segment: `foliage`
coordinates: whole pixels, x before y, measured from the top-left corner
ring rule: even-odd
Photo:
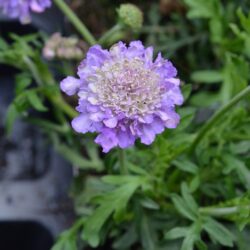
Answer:
[[[4,39],[0,38],[0,63],[17,68],[15,98],[10,106],[6,120],[6,129],[9,134],[16,118],[21,117],[34,124],[40,126],[54,144],[55,148],[79,170],[71,189],[71,193],[78,219],[74,225],[60,236],[53,250],[65,250],[88,249],[102,246],[106,249],[143,249],[148,250],[179,249],[183,250],[230,249],[247,250],[249,245],[250,199],[249,191],[250,187],[250,98],[242,94],[247,88],[249,79],[250,39],[250,7],[248,1],[196,0],[184,0],[179,2],[184,11],[173,11],[167,18],[159,9],[156,1],[144,7],[145,25],[135,33],[131,32],[128,27],[115,27],[101,37],[99,42],[105,45],[118,39],[139,36],[148,44],[154,45],[156,49],[174,61],[185,83],[182,88],[186,104],[177,111],[181,114],[181,125],[175,130],[164,131],[149,148],[137,142],[135,147],[125,150],[127,174],[120,174],[120,164],[118,151],[114,150],[108,155],[101,154],[90,135],[82,137],[73,133],[68,122],[75,114],[70,105],[74,100],[65,100],[59,91],[58,82],[54,75],[55,65],[59,66],[62,76],[76,69],[72,62],[46,62],[40,55],[44,37],[39,34],[24,36],[10,35],[12,41],[9,45]],[[219,112],[220,116],[213,121],[213,115]],[[233,103],[235,96],[240,98]],[[224,108],[231,103],[230,109]]]

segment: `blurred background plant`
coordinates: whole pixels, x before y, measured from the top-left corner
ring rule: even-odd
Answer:
[[[6,121],[6,129],[9,134],[16,118],[20,117],[41,128],[51,141],[58,152],[71,162],[75,172],[75,179],[70,192],[73,199],[78,218],[74,225],[60,236],[53,250],[91,249],[99,246],[102,249],[143,249],[147,250],[174,249],[188,250],[197,249],[234,249],[245,250],[249,249],[250,217],[250,118],[249,91],[250,23],[250,3],[246,0],[237,1],[231,0],[189,0],[131,1],[134,5],[118,5],[121,1],[82,1],[76,0],[71,2],[71,9],[79,16],[100,44],[107,47],[119,40],[129,41],[140,38],[147,45],[153,45],[156,53],[161,51],[164,57],[171,59],[178,70],[183,83],[182,89],[185,97],[185,105],[177,110],[181,115],[181,123],[175,131],[164,131],[149,148],[138,143],[135,147],[126,150],[126,162],[129,173],[125,175],[120,175],[118,156],[116,149],[104,156],[93,141],[93,135],[78,136],[72,131],[69,122],[76,114],[72,106],[76,103],[76,99],[62,96],[59,87],[59,81],[67,75],[73,75],[76,70],[77,60],[83,58],[88,46],[96,42],[94,38],[85,33],[71,26],[71,33],[78,33],[78,38],[64,38],[58,33],[51,38],[41,33],[25,36],[10,35],[11,43],[0,38],[0,62],[17,68],[15,98],[9,109]]]

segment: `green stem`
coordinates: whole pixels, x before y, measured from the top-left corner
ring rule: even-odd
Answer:
[[[43,82],[41,78],[38,70],[36,66],[30,58],[26,56],[24,56],[23,59],[24,63],[26,64],[33,76],[38,85],[42,86],[43,84]]]
[[[217,208],[209,207],[200,208],[199,211],[201,214],[214,216],[218,216],[218,217],[222,216],[226,216],[234,214],[239,212],[239,208],[236,206],[234,206],[232,207]],[[246,209],[250,209],[250,206],[245,206]]]
[[[76,15],[63,0],[54,0],[55,3],[62,12],[67,16],[69,20],[79,32],[83,37],[90,45],[94,45],[97,43],[95,39],[92,34],[91,34],[87,28]]]
[[[118,23],[109,30],[99,39],[98,44],[104,45],[115,33],[121,30],[122,30],[123,26],[122,25]]]
[[[243,90],[239,93],[230,101],[226,104],[214,114],[208,122],[203,126],[193,142],[190,147],[190,153],[192,153],[196,150],[195,149],[202,139],[224,114],[228,112],[231,108],[232,107],[237,104],[237,103],[248,95],[250,94],[250,86],[249,86]]]
[[[25,119],[25,120],[34,125],[38,126],[47,130],[53,131],[63,134],[65,134],[68,130],[69,129],[68,126],[58,125],[46,120],[39,119],[33,118],[29,118]]]
[[[48,99],[55,105],[72,119],[76,117],[77,116],[77,112],[67,103],[64,100],[61,96],[59,91],[58,96],[54,96],[48,95]],[[25,56],[23,59],[25,64],[27,65],[34,78],[38,85],[42,86],[45,81],[46,80],[43,80],[41,75],[40,75],[39,71],[34,63],[30,58]]]
[[[119,148],[118,150],[119,156],[118,154],[119,159],[120,167],[121,174],[125,174],[124,175],[128,174],[128,170],[125,162],[125,152],[124,150]]]
[[[48,99],[52,100],[50,101],[53,103],[61,110],[66,114],[72,119],[76,117],[78,114],[69,104],[65,102],[63,98],[59,97],[55,98],[52,97]]]

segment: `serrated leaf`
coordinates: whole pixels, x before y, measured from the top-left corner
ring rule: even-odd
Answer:
[[[113,246],[114,249],[130,249],[133,244],[138,240],[138,238],[134,224],[127,229],[127,230],[119,239],[114,242],[112,246]]]
[[[188,6],[189,8],[187,16],[192,19],[195,18],[211,18],[216,15],[217,11],[215,11],[215,7],[217,7],[214,0],[208,0],[210,1],[202,0],[184,0],[184,1]]]
[[[230,151],[234,154],[244,154],[249,152],[250,150],[250,141],[241,141],[237,143],[230,144]]]
[[[119,217],[125,209],[127,205],[129,200],[136,190],[142,183],[141,179],[136,178],[131,178],[129,182],[118,187],[112,191],[99,196],[97,201],[98,201],[99,206],[90,217],[88,217],[85,223],[84,232],[83,236],[85,240],[87,240],[92,247],[97,247],[100,241],[99,234],[102,227],[108,218],[114,213],[114,216]]]
[[[44,112],[48,110],[43,104],[39,97],[35,91],[27,91],[26,94],[27,97],[32,107],[33,107],[37,110],[41,112]]]
[[[94,169],[97,171],[103,170],[102,169],[102,165],[96,164],[96,163],[89,160],[87,160],[80,154],[75,150],[71,148],[64,144],[60,144],[55,142],[55,146],[57,151],[66,159],[68,160],[77,167],[84,170],[90,169]]]
[[[241,56],[235,55],[227,52],[226,57],[226,64],[224,68],[223,77],[224,78],[223,85],[221,91],[221,98],[224,103],[228,102],[230,99],[246,87],[248,83],[249,71],[249,65],[245,59]]]
[[[181,170],[189,173],[196,174],[197,174],[197,173],[199,169],[197,165],[192,162],[188,160],[184,160],[180,159],[182,160],[177,160],[173,161],[173,164]]]
[[[149,218],[145,215],[147,214],[143,214],[141,221],[141,240],[143,248],[143,249],[148,250],[155,250],[157,248],[156,245],[154,237],[154,233],[150,224]]]
[[[16,77],[15,91],[16,95],[17,95],[21,94],[23,90],[27,88],[32,82],[32,80],[29,74],[23,73],[19,74]]]
[[[187,232],[186,237],[185,237],[181,247],[181,250],[194,250],[195,243],[198,241],[200,241],[200,233],[201,229],[200,224],[198,221],[191,226]]]
[[[242,161],[233,155],[224,153],[222,159],[225,164],[223,172],[226,174],[227,174],[234,170],[238,175],[238,176],[241,181],[245,186],[248,189],[250,189],[250,172],[247,167],[244,161]]]
[[[171,197],[172,200],[178,212],[184,216],[185,217],[193,221],[195,221],[197,217],[196,215],[189,207],[186,203],[185,200],[176,194],[173,194]]]
[[[189,189],[186,183],[182,183],[181,186],[181,192],[182,196],[184,199],[187,205],[194,214],[198,214],[198,206],[191,194]]]
[[[233,245],[234,237],[232,233],[225,227],[220,223],[209,217],[203,225],[204,230],[209,234],[211,238],[216,240],[219,243],[224,246],[227,246],[232,247]]]
[[[188,233],[189,229],[188,227],[178,227],[174,228],[170,230],[165,234],[164,235],[164,239],[168,240],[172,240],[180,238],[186,237],[187,233]]]
[[[158,210],[160,208],[159,204],[154,201],[151,199],[147,197],[144,197],[141,201],[140,199],[140,203],[143,207],[154,210]]]
[[[242,9],[239,8],[237,11],[237,14],[240,20],[240,22],[243,29],[244,27],[244,30],[250,34],[250,15],[248,15],[248,17],[245,16],[242,10]]]

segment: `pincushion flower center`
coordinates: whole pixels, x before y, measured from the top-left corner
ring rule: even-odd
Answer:
[[[107,61],[101,68],[97,70],[95,79],[92,79],[90,85],[96,94],[96,97],[99,104],[106,108],[110,108],[115,114],[123,113],[126,117],[137,116],[143,116],[154,112],[161,100],[160,78],[158,74],[146,67],[144,62],[138,58],[132,59],[121,59],[113,61]]]

